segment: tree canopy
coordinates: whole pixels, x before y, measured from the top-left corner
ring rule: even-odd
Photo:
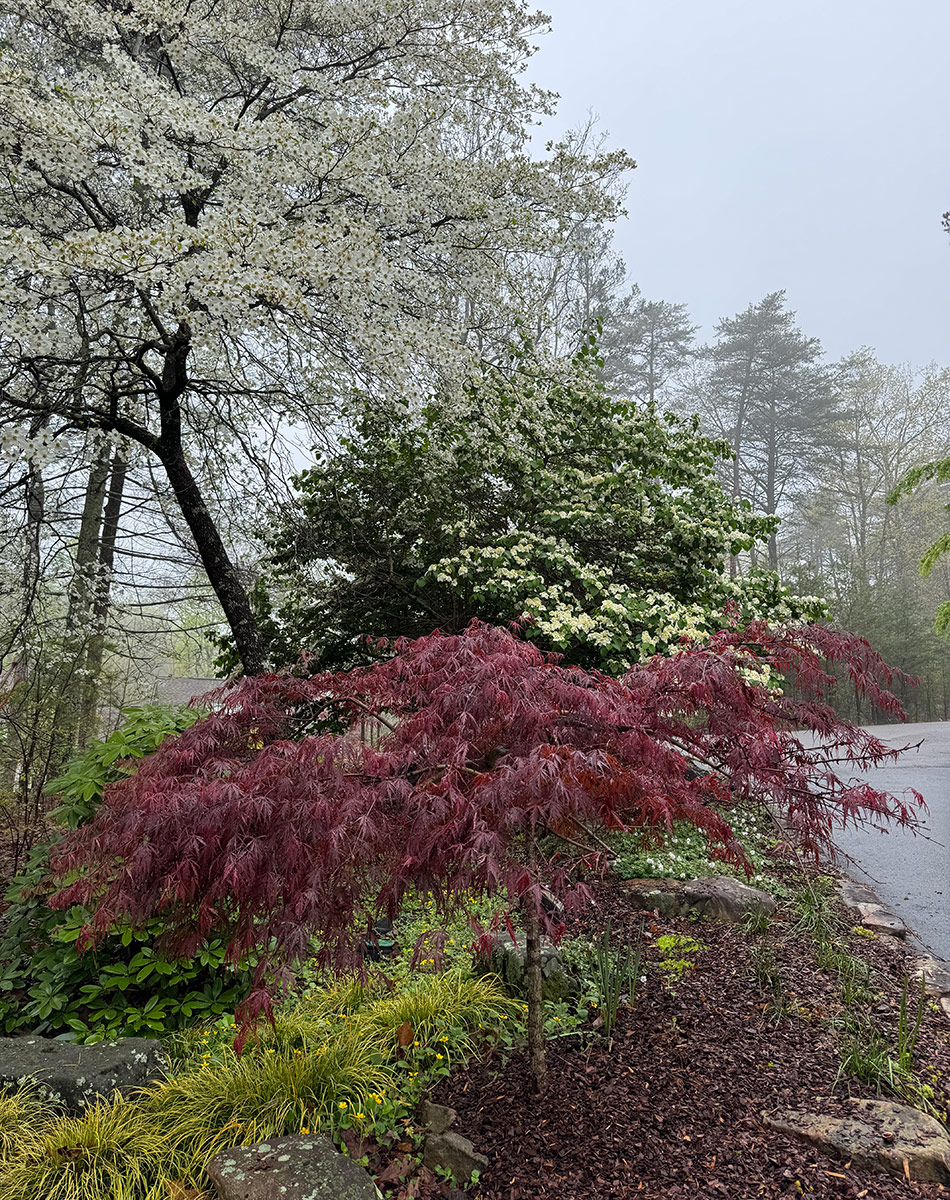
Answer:
[[[538,843],[549,834],[563,848],[589,841],[591,827],[661,832],[682,819],[703,830],[724,857],[745,861],[728,822],[730,806],[774,811],[791,842],[813,854],[829,848],[836,823],[887,818],[912,825],[916,795],[905,801],[851,778],[841,763],[865,766],[895,758],[899,752],[836,715],[823,698],[833,679],[824,664],[838,662],[881,708],[899,717],[900,705],[885,689],[892,675],[865,642],[816,625],[771,629],[763,623],[719,633],[707,645],[649,659],[619,679],[559,663],[509,632],[475,623],[461,634],[397,641],[392,656],[365,669],[303,677],[288,674],[246,679],[216,695],[211,712],[143,760],[135,776],[110,786],[92,821],[67,835],[54,870],[79,874],[56,901],[97,906],[90,937],[102,937],[120,915],[138,924],[162,913],[170,946],[187,956],[214,932],[226,938],[233,962],[255,950],[259,967],[244,1016],[268,1009],[276,980],[313,949],[327,966],[354,965],[377,914],[394,916],[410,886],[433,894],[438,916],[450,914],[469,893],[498,893],[541,927],[552,923],[542,904],[542,887],[572,898],[571,859]],[[359,736],[366,717],[379,725],[378,739]],[[795,697],[774,686],[778,675],[795,684]],[[810,746],[797,730],[819,735]]]

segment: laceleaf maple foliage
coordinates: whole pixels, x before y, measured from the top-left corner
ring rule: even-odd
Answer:
[[[863,819],[913,825],[918,794],[902,800],[848,777],[841,762],[861,768],[893,758],[897,752],[838,716],[825,702],[830,662],[844,664],[855,686],[885,711],[900,716],[900,704],[886,689],[891,673],[863,640],[816,625],[774,630],[763,624],[721,632],[708,643],[638,665],[621,680],[563,664],[507,630],[473,623],[463,634],[396,642],[391,659],[347,673],[250,677],[214,694],[211,713],[158,748],[132,777],[110,787],[95,820],[69,835],[53,868],[82,874],[56,901],[95,906],[90,938],[101,936],[120,915],[140,922],[162,913],[175,949],[189,954],[212,932],[225,934],[235,961],[254,950],[259,957],[257,981],[243,1016],[268,1011],[274,984],[319,942],[321,960],[331,966],[353,965],[376,914],[394,915],[409,887],[430,891],[444,915],[470,891],[500,893],[545,924],[542,887],[576,900],[568,855],[542,853],[537,838],[554,830],[586,842],[586,830],[665,829],[682,819],[705,831],[722,857],[742,862],[742,850],[728,825],[728,804],[771,808],[794,841],[808,853],[828,848],[835,823]],[[366,717],[377,718],[383,735],[371,746],[357,734]],[[818,749],[796,729],[818,736]]]

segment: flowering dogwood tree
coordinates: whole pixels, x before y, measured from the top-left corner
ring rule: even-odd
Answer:
[[[579,211],[595,221],[617,211],[609,181],[630,163],[623,154],[583,156],[562,145],[543,161],[526,152],[526,128],[552,99],[517,78],[543,20],[520,0],[254,0],[211,0],[197,7],[158,0],[12,0],[4,6],[4,53],[0,66],[0,159],[5,183],[0,208],[0,419],[10,450],[26,453],[64,428],[100,429],[140,444],[160,465],[198,547],[248,673],[263,669],[263,655],[253,613],[188,457],[192,440],[219,422],[250,444],[261,422],[320,425],[353,386],[384,393],[427,392],[437,372],[449,394],[467,365],[462,314],[485,334],[494,320],[509,327],[525,260],[552,251]]]
[[[452,912],[470,891],[501,894],[518,911],[526,929],[531,1063],[539,1087],[544,1081],[540,978],[540,936],[550,921],[542,902],[544,886],[568,900],[583,898],[583,889],[571,887],[571,860],[538,844],[548,834],[582,846],[593,828],[662,830],[683,819],[705,832],[723,856],[742,863],[743,853],[729,826],[729,805],[768,807],[805,852],[828,849],[835,823],[872,819],[913,824],[913,805],[842,774],[841,760],[864,768],[898,753],[836,715],[823,701],[828,662],[842,663],[856,686],[896,716],[900,705],[884,689],[890,674],[864,641],[817,626],[771,629],[763,624],[717,634],[708,645],[649,660],[618,679],[561,664],[510,632],[476,624],[461,634],[397,642],[391,659],[349,673],[252,677],[218,693],[212,713],[160,747],[131,778],[112,786],[94,819],[63,842],[55,870],[81,872],[57,901],[97,906],[90,937],[102,936],[120,915],[141,923],[161,912],[171,931],[171,947],[189,955],[213,932],[227,938],[232,959],[258,952],[257,981],[243,1016],[268,1011],[275,980],[314,950],[326,966],[352,966],[377,915],[395,915],[409,887],[429,891],[442,915]],[[353,734],[368,714],[384,727],[384,736],[373,746]],[[773,685],[776,672],[795,684],[802,698],[793,699]],[[818,748],[810,748],[798,728],[819,734]]]

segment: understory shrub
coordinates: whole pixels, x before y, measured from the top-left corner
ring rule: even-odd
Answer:
[[[713,847],[704,832],[689,822],[677,821],[669,832],[639,831],[611,835],[610,842],[616,854],[612,869],[622,878],[664,878],[687,880],[710,875],[732,875],[755,886],[776,890],[776,881],[769,873],[769,852],[776,843],[767,818],[739,810],[728,813],[728,821],[752,868],[751,877],[738,864],[713,857]]]
[[[78,939],[90,918],[89,910],[77,904],[62,912],[51,909],[46,901],[55,888],[49,877],[50,854],[63,835],[58,834],[34,849],[22,873],[9,884],[0,949],[0,1029],[9,1034],[22,1027],[43,1034],[85,1041],[132,1035],[152,1036],[233,1010],[247,992],[244,974],[225,965],[225,942],[211,939],[192,958],[167,960],[155,948],[166,929],[161,917],[135,928],[127,921],[116,921],[100,945],[81,952]],[[200,715],[194,709],[149,705],[126,710],[124,724],[106,739],[93,742],[49,786],[63,801],[51,816],[62,828],[75,829],[86,823],[100,807],[106,785],[133,774],[139,760],[156,749],[166,737],[188,728]]]

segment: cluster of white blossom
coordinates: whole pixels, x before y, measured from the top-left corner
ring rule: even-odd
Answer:
[[[0,431],[0,457],[10,462],[31,462],[35,467],[40,468],[55,460],[59,452],[59,439],[44,427],[33,434],[21,427],[10,426]]]
[[[518,0],[299,0],[273,7],[247,0],[212,0],[196,9],[162,0],[135,0],[118,7],[91,0],[11,0],[5,48],[0,60],[0,152],[8,185],[0,202],[0,362],[43,362],[62,384],[64,405],[76,402],[70,389],[81,370],[87,406],[123,382],[122,404],[141,421],[142,378],[176,332],[187,326],[196,391],[206,400],[220,389],[271,397],[306,414],[314,396],[341,394],[349,379],[410,393],[433,367],[457,382],[469,364],[464,337],[452,313],[508,313],[518,294],[509,268],[555,248],[572,213],[608,219],[617,209],[604,182],[628,166],[622,153],[566,165],[570,147],[554,147],[548,162],[531,157],[525,131],[552,98],[518,79],[540,19]]]
[[[427,578],[456,587],[476,598],[520,614],[529,636],[541,634],[546,642],[565,649],[586,643],[606,653],[613,668],[622,668],[655,655],[671,653],[689,643],[701,643],[728,622],[730,610],[740,614],[745,622],[758,618],[776,622],[824,615],[824,603],[817,597],[776,596],[773,588],[763,592],[755,576],[731,578],[726,573],[710,574],[697,600],[686,603],[663,591],[615,582],[612,568],[583,562],[563,539],[523,531],[488,546],[464,546],[457,555],[441,559],[430,568]],[[456,537],[460,530],[453,528],[445,532]]]

